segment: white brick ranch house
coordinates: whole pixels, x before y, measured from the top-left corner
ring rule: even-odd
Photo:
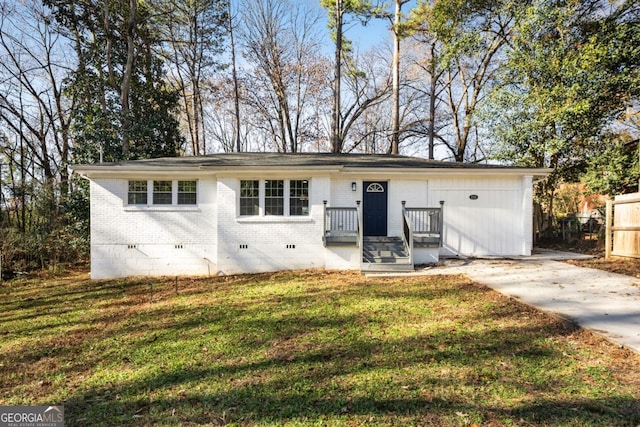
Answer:
[[[412,270],[416,264],[437,262],[440,256],[529,256],[532,248],[532,183],[538,177],[546,176],[550,170],[442,162],[402,156],[376,155],[328,154],[225,153],[205,156],[141,160],[75,166],[73,171],[90,180],[91,232],[91,278],[102,278],[147,275],[215,275],[311,268],[377,270]]]

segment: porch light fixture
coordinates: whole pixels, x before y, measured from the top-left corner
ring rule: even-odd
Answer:
[[[355,192],[357,189],[357,184],[356,182],[352,182],[351,185],[352,192],[353,191]]]

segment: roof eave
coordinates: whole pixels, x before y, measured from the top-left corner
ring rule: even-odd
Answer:
[[[103,178],[125,176],[129,177],[133,176],[152,175],[175,175],[186,174],[190,175],[225,176],[236,174],[243,174],[252,173],[252,174],[288,172],[321,173],[335,173],[340,171],[343,167],[338,165],[322,166],[224,166],[208,166],[204,165],[188,166],[147,166],[141,165],[131,166],[113,165],[109,166],[99,165],[80,165],[71,167],[72,173],[76,173],[85,178]]]
[[[204,165],[182,166],[175,166],[117,165],[106,166],[102,165],[79,165],[71,167],[72,173],[76,173],[83,177],[88,178],[130,177],[156,175],[168,175],[172,176],[187,175],[228,176],[238,174],[244,175],[248,173],[257,174],[291,173],[296,172],[307,174],[320,173],[324,174],[341,173],[348,175],[368,175],[383,174],[387,176],[394,175],[442,175],[451,176],[472,174],[476,176],[531,176],[539,179],[546,178],[553,170],[549,168],[484,167],[399,167],[395,168],[383,167],[361,167],[345,165],[318,165],[308,166],[300,165],[286,166],[210,166]]]
[[[498,167],[494,168],[489,167],[485,168],[474,168],[458,167],[450,168],[444,167],[422,168],[374,168],[350,167],[346,166],[343,171],[346,174],[370,174],[383,172],[387,175],[402,174],[402,175],[411,174],[448,175],[468,175],[470,174],[483,176],[494,175],[515,175],[522,176],[545,177],[549,175],[553,170],[548,168],[520,168],[506,167],[502,168]]]
[[[78,165],[71,168],[72,173],[76,173],[82,177],[89,178],[115,177],[124,175],[129,176],[156,174],[169,175],[192,174],[203,174],[203,171],[198,167],[191,166],[187,167],[183,166],[179,167],[163,166],[145,166],[141,165],[136,167],[115,165],[111,166],[91,165]]]

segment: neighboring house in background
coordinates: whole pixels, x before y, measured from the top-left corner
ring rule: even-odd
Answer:
[[[546,176],[550,170],[443,162],[393,155],[237,153],[226,153],[197,157],[166,158],[74,166],[74,172],[90,180],[91,216],[91,277],[95,279],[142,275],[216,275],[312,268],[378,270],[412,270],[414,265],[437,262],[441,256],[528,256],[532,249],[532,183],[536,178]]]

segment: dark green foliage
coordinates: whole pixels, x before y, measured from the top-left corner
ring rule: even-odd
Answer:
[[[497,107],[495,134],[503,146],[498,156],[521,165],[563,167],[584,158],[582,151],[591,149],[592,139],[602,135],[607,125],[623,111],[631,100],[640,96],[640,76],[636,65],[640,62],[640,51],[634,47],[640,45],[640,10],[630,2],[604,18],[600,12],[603,6],[600,1],[578,2],[562,1],[530,8],[518,27],[504,80],[504,90],[497,95],[493,107]]]
[[[612,195],[637,192],[640,180],[640,171],[638,157],[638,142],[625,142],[612,135],[602,140],[603,151],[597,155],[590,158],[587,165],[587,170],[582,179],[592,193]]]
[[[89,234],[88,217],[88,186],[84,183],[85,190],[74,191],[61,206],[58,186],[52,184],[39,186],[29,189],[28,206],[20,208],[25,210],[27,220],[23,226],[20,222],[3,220],[0,245],[3,258],[2,262],[3,277],[10,277],[18,272],[49,269],[54,270],[66,265],[74,265],[87,259]],[[7,209],[6,216],[13,216],[20,213],[17,206]]]
[[[148,158],[178,155],[184,142],[178,128],[178,121],[174,115],[178,107],[178,90],[170,89],[166,83],[162,57],[156,53],[160,50],[161,40],[155,29],[155,23],[150,3],[138,2],[137,9],[133,12],[128,1],[110,1],[108,10],[104,9],[106,3],[93,0],[76,1],[58,0],[45,0],[54,11],[56,18],[64,29],[75,36],[76,53],[79,59],[78,67],[68,80],[66,92],[80,100],[74,115],[74,162],[98,162],[102,151],[104,160]],[[128,48],[132,49],[132,62],[128,64]],[[131,66],[131,73],[127,72],[127,66]]]
[[[575,181],[588,170],[588,159],[596,158],[608,149],[602,142],[611,125],[640,93],[640,49],[640,4],[632,1],[610,4],[600,0],[581,1],[563,0],[550,2],[539,2],[526,9],[515,29],[501,90],[496,93],[487,115],[491,117],[493,134],[498,143],[496,158],[518,165],[555,168],[551,180],[538,192],[548,210],[552,211],[552,201],[556,180]]]
[[[178,92],[169,90],[163,87],[157,88],[153,81],[141,81],[134,85],[135,90],[132,97],[133,107],[131,114],[131,120],[132,126],[130,130],[131,143],[131,151],[130,158],[142,158],[171,157],[179,155],[180,150],[184,143],[184,138],[180,135],[178,119],[172,113],[177,109],[178,99]],[[155,67],[159,67],[156,73],[161,74],[159,62]]]
[[[108,162],[116,161],[122,158],[122,148],[120,130],[117,125],[119,121],[115,109],[104,109],[95,104],[82,105],[77,108],[77,115],[73,127],[73,131],[75,135],[76,145],[74,149],[74,163],[97,163],[100,159],[100,152],[102,149],[102,155],[103,161]]]
[[[73,182],[74,186],[74,191],[70,193],[63,206],[63,210],[65,221],[64,231],[68,239],[69,248],[74,255],[75,260],[83,261],[88,259],[89,254],[90,234],[90,214],[89,191],[89,181],[76,177]]]

